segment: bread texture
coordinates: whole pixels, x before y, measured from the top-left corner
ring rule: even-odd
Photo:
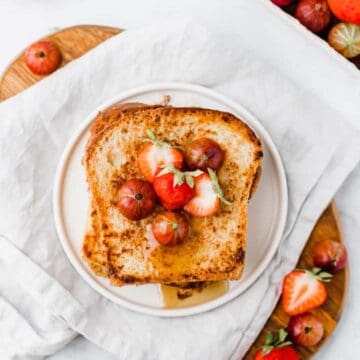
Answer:
[[[160,106],[147,107],[142,104],[136,104],[129,107],[115,106],[99,114],[91,128],[91,133],[84,157],[84,161],[91,198],[91,209],[89,213],[89,225],[84,238],[83,247],[83,256],[96,275],[107,276],[113,285],[157,283],[175,283],[240,279],[243,271],[246,246],[247,216],[248,202],[259,178],[263,153],[260,140],[245,123],[231,114],[214,110],[195,108],[172,108]],[[220,209],[215,215],[202,218],[187,216],[191,229],[191,233],[184,243],[173,246],[161,246],[153,238],[150,227],[155,216],[164,209],[159,205],[152,215],[140,221],[132,221],[122,216],[116,207],[118,190],[126,180],[142,177],[137,165],[137,155],[143,143],[140,139],[146,136],[146,130],[152,130],[159,139],[181,147],[198,138],[207,137],[218,142],[225,152],[225,161],[217,176],[226,198],[233,203],[229,205],[222,204]]]
[[[83,257],[87,262],[89,266],[93,271],[96,275],[106,277],[108,273],[107,249],[103,241],[101,234],[101,227],[100,220],[98,216],[97,209],[93,200],[91,200],[89,208],[87,226],[83,240],[83,245],[82,249]]]

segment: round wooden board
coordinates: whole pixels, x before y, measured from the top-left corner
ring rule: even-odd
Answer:
[[[69,62],[77,58],[114,35],[122,31],[115,28],[101,26],[83,25],[81,26],[76,26],[64,29],[46,37],[56,43],[60,48],[62,55],[62,61],[61,66],[65,65]],[[23,53],[17,56],[4,72],[0,80],[0,101],[4,100],[19,93],[45,77],[36,75],[29,70],[24,61]]]
[[[65,29],[48,36],[46,38],[50,39],[58,45],[63,55],[62,66],[71,61],[79,57],[102,42],[121,31],[119,29],[101,26],[83,25]],[[318,346],[306,349],[302,347],[297,348],[302,359],[309,359],[326,341],[334,330],[339,319],[346,299],[348,280],[348,267],[344,271],[336,275],[331,283],[327,284],[328,298],[325,304],[314,312],[322,321],[325,327],[326,334],[323,340]],[[312,268],[311,252],[316,243],[327,238],[337,241],[342,242],[341,230],[336,211],[335,205],[332,202],[318,221],[304,249],[300,259],[298,267],[303,268]],[[17,94],[43,78],[43,76],[38,76],[31,73],[24,62],[22,53],[8,67],[0,80],[0,101],[7,99]],[[263,343],[267,332],[272,331],[276,331],[281,327],[286,327],[288,320],[287,316],[278,305],[266,324],[264,328],[245,357],[245,359],[252,359],[256,351],[260,348]]]
[[[344,271],[340,272],[334,276],[331,282],[326,284],[328,294],[328,298],[323,306],[312,311],[323,323],[325,330],[325,335],[322,341],[316,346],[309,348],[301,347],[297,347],[301,359],[310,359],[328,339],[335,328],[340,318],[346,300],[348,287],[349,271],[347,266]],[[312,260],[312,250],[317,243],[325,239],[329,239],[340,242],[343,242],[340,224],[334,202],[332,202],[327,208],[319,219],[315,226],[301,255],[297,268],[311,269],[313,267]],[[286,328],[289,318],[282,309],[281,305],[278,303],[274,311],[256,340],[244,358],[248,360],[252,359],[257,350],[265,343],[265,337],[268,332],[276,332],[281,326]]]

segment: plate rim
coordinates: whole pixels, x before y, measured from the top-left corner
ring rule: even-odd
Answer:
[[[60,158],[56,171],[53,192],[53,213],[57,235],[64,251],[71,264],[88,285],[107,299],[127,309],[149,315],[161,317],[183,317],[203,313],[223,305],[236,298],[253,284],[265,270],[274,256],[280,244],[285,227],[288,209],[288,197],[287,182],[284,167],[279,153],[270,135],[258,119],[243,105],[212,89],[199,85],[181,82],[157,82],[125,90],[105,101],[88,114],[67,143]],[[184,308],[170,309],[153,308],[149,306],[137,304],[120,298],[101,285],[84,269],[83,265],[73,251],[71,244],[64,230],[61,212],[61,203],[62,185],[68,161],[76,143],[99,112],[117,102],[137,94],[153,91],[163,91],[166,90],[180,90],[199,93],[216,100],[242,114],[242,120],[257,131],[261,132],[262,141],[266,143],[273,158],[276,168],[280,186],[279,217],[275,232],[273,236],[271,245],[261,264],[238,290],[234,290],[206,303]]]

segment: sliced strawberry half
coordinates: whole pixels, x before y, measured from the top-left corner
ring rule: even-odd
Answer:
[[[147,138],[142,140],[147,142],[142,148],[139,154],[138,159],[138,164],[139,168],[143,175],[148,181],[153,182],[156,173],[165,165],[171,165],[177,169],[181,169],[183,165],[184,159],[182,152],[169,144],[165,142],[158,140],[154,134],[151,130],[147,130]]]
[[[216,213],[220,207],[220,201],[224,202],[225,204],[230,205],[231,203],[224,198],[223,193],[218,182],[216,174],[213,170],[209,168],[208,173],[204,173],[199,176],[195,178],[195,194],[191,201],[183,209],[194,216],[203,217],[212,215]]]
[[[332,275],[322,271],[318,267],[311,270],[313,271],[303,270],[295,270],[291,272],[284,278],[282,290],[282,307],[287,314],[291,316],[301,314],[311,310],[320,306],[324,303],[327,297],[327,292],[323,282],[327,282],[331,280]]]

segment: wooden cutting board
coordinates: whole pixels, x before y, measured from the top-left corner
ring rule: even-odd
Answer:
[[[119,29],[101,26],[83,25],[65,29],[55,33],[47,37],[56,43],[59,47],[63,55],[62,66],[77,58],[107,39],[120,32]],[[344,271],[336,275],[331,283],[326,285],[328,292],[328,298],[325,304],[314,312],[322,321],[325,327],[326,334],[322,342],[317,346],[310,348],[299,347],[298,350],[302,359],[309,359],[326,341],[334,330],[339,319],[346,299],[348,282],[348,267]],[[336,212],[335,206],[332,202],[325,211],[317,223],[304,249],[299,262],[298,268],[312,268],[312,250],[316,243],[324,239],[330,239],[341,242],[343,241],[340,226]],[[24,62],[22,53],[9,65],[0,80],[0,101],[7,99],[19,93],[40,80],[44,77],[32,74]],[[253,356],[263,343],[267,332],[272,331],[276,331],[281,327],[286,327],[288,321],[288,317],[282,310],[280,306],[277,306],[267,323],[247,354],[245,355],[245,359],[252,359]]]

